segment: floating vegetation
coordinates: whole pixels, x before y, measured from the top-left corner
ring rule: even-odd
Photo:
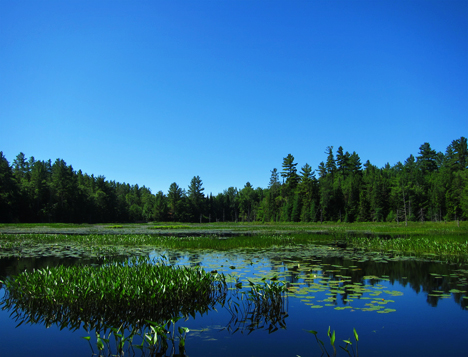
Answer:
[[[130,235],[124,234],[103,234],[71,235],[49,234],[0,234],[0,258],[15,257],[32,257],[53,255],[59,257],[66,257],[71,254],[77,257],[113,256],[120,255],[144,255],[157,248],[176,249],[215,249],[224,251],[239,248],[267,248],[277,246],[286,246],[310,243],[310,238],[277,235],[240,236],[225,238],[214,235],[188,236],[169,236],[137,234]]]

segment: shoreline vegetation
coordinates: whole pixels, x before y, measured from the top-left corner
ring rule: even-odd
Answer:
[[[84,255],[83,250],[94,255],[134,254],[139,255],[147,254],[153,249],[209,249],[226,250],[240,248],[265,248],[277,246],[308,244],[327,244],[341,248],[358,249],[375,252],[387,252],[395,254],[422,255],[426,254],[468,257],[468,226],[466,222],[409,222],[408,226],[394,223],[311,223],[307,224],[295,223],[222,223],[200,224],[159,223],[151,222],[139,224],[95,224],[0,224],[0,257],[25,256],[37,254],[37,244],[46,245],[46,249],[56,251],[59,256],[80,257]]]

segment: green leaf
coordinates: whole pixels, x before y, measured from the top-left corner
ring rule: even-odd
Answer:
[[[104,344],[102,340],[98,335],[97,338],[97,347],[101,352],[104,348]]]
[[[358,334],[355,329],[356,328],[353,328],[354,336],[356,341],[358,342],[359,341]]]

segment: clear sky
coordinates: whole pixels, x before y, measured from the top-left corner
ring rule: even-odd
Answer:
[[[468,1],[352,0],[294,1],[216,0],[162,1],[74,0],[42,1],[0,0],[0,149],[11,163],[20,151],[41,161],[59,158],[88,174],[103,175],[109,180],[147,186],[155,193],[160,190],[166,193],[172,181],[186,189],[193,176],[200,175],[206,193],[216,194],[231,186],[242,188],[248,180],[255,187],[267,188],[272,168],[280,170],[283,159],[291,152],[300,169],[306,162],[316,170],[319,163],[326,160],[325,148],[331,146],[360,154],[362,164],[367,160],[379,167],[405,160],[410,154],[417,155],[421,144],[428,141],[433,149],[444,152],[452,140],[468,135]]]

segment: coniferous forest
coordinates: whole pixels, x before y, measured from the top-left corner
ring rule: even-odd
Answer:
[[[468,220],[468,157],[467,138],[461,137],[450,144],[444,153],[433,151],[429,143],[422,144],[416,157],[411,155],[403,162],[379,168],[368,162],[362,163],[358,154],[345,151],[341,146],[334,152],[334,147],[327,147],[325,160],[320,162],[316,171],[307,163],[298,169],[294,156],[290,154],[283,158],[280,170],[276,168],[271,170],[268,188],[254,188],[248,181],[242,189],[230,187],[217,195],[205,195],[202,181],[199,176],[194,176],[186,190],[174,182],[169,187],[167,193],[160,191],[154,194],[147,187],[106,180],[104,176],[87,175],[80,170],[76,171],[62,159],[41,161],[20,153],[11,165],[0,151],[0,222],[9,223],[57,222],[86,223],[159,221],[193,222],[256,221],[322,222],[326,221],[357,222],[383,222],[461,220]]]

